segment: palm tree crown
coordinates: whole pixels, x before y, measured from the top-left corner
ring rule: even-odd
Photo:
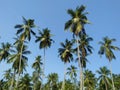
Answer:
[[[23,20],[24,24],[19,24],[15,26],[15,28],[19,28],[18,29],[16,34],[20,34],[21,33],[20,39],[21,38],[23,40],[25,40],[27,38],[30,42],[31,38],[31,32],[34,36],[35,34],[35,32],[31,29],[35,27],[34,21],[35,20],[31,19],[26,20],[23,16]]]
[[[112,42],[116,41],[116,39],[109,39],[108,37],[104,37],[103,39],[103,43],[101,40],[99,43],[100,45],[101,43],[101,45],[100,49],[98,53],[101,55],[105,54],[106,58],[110,59],[108,60],[111,61],[112,59],[116,59],[115,54],[114,56],[113,50],[120,50],[120,48],[117,47],[112,45]]]
[[[39,31],[39,35],[41,36],[37,36],[37,38],[35,42],[39,42],[40,41],[39,47],[40,49],[45,48],[46,48],[50,47],[53,41],[51,38],[52,34],[50,34],[50,30],[48,28],[44,28],[46,29],[43,29],[43,32]]]
[[[85,6],[82,5],[81,7],[77,7],[75,11],[71,9],[68,9],[68,13],[71,17],[71,19],[66,22],[65,25],[65,30],[69,29],[69,27],[72,33],[73,31],[73,34],[78,35],[80,31],[81,33],[81,30],[84,30],[84,24],[87,24],[88,22],[86,15],[87,14],[89,13],[83,11],[85,11]]]
[[[73,55],[72,54],[73,50],[72,47],[73,43],[67,39],[66,39],[64,44],[62,41],[61,46],[61,47],[63,47],[58,49],[59,55],[62,61],[65,63],[69,62],[73,60]]]

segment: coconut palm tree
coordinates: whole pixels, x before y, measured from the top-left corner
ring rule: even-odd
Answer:
[[[9,55],[7,63],[12,63],[12,68],[14,70],[13,80],[15,79],[15,75],[18,74],[18,78],[19,78],[20,74],[23,73],[24,70],[26,70],[26,66],[27,66],[27,60],[29,59],[25,56],[31,53],[29,50],[27,50],[27,46],[25,45],[23,46],[23,49],[22,49],[22,54],[21,54],[21,47],[20,46],[21,44],[19,44],[18,46],[15,46],[15,52],[13,54]],[[16,88],[17,88],[18,81],[16,82]],[[20,63],[20,58],[21,58],[21,63]],[[22,66],[19,68],[19,65]],[[21,64],[21,65],[20,64]],[[18,79],[19,80],[19,79]],[[14,81],[13,81],[14,82]],[[12,86],[13,86],[13,85]]]
[[[113,77],[115,86],[115,90],[119,90],[120,88],[120,74],[113,74]]]
[[[70,77],[72,81],[73,84],[74,82],[74,80],[77,76],[77,67],[76,67],[72,65],[66,69],[68,70],[67,74],[71,76]]]
[[[6,44],[4,43],[1,44],[0,53],[0,63],[2,60],[6,60],[10,54],[10,51],[13,51],[11,49],[12,45],[11,44],[7,42]]]
[[[19,63],[20,61],[19,66],[19,71],[17,83],[18,83],[21,70],[20,71],[21,67],[22,53],[24,45],[24,42],[26,39],[27,38],[29,42],[31,39],[31,32],[34,36],[35,34],[36,33],[32,30],[35,26],[34,21],[35,20],[31,19],[26,20],[23,16],[23,24],[19,24],[15,25],[15,28],[18,29],[16,34],[19,35],[19,43],[21,44],[20,47],[20,52],[21,50],[20,55],[20,56],[19,60],[20,58]],[[17,87],[17,84],[16,85]]]
[[[28,20],[23,17],[23,24],[19,24],[15,25],[15,28],[18,29],[16,34],[19,35],[20,33],[20,36],[21,40],[25,40],[27,38],[30,42],[31,38],[31,34],[36,35],[34,31],[32,29],[36,27],[34,23],[34,20],[32,19],[28,19]]]
[[[44,56],[43,69],[43,75],[42,79],[44,80],[45,74],[45,60],[46,62],[45,57],[45,51],[46,49],[51,47],[52,42],[54,42],[52,38],[51,40],[51,36],[54,36],[49,32],[51,31],[47,28],[43,29],[43,31],[39,31],[39,36],[36,36],[36,38],[35,42],[39,42],[39,48],[44,50]]]
[[[20,90],[32,90],[31,83],[31,78],[28,73],[24,75],[25,76],[21,78],[19,84],[19,86]]]
[[[85,69],[84,76],[84,82],[85,90],[95,90],[96,85],[97,81],[96,82],[95,74],[92,73],[92,71],[90,71],[87,69],[86,71]]]
[[[58,49],[59,57],[61,58],[62,62],[64,62],[65,69],[64,70],[64,80],[62,86],[62,90],[65,90],[65,83],[66,69],[66,63],[68,63],[72,61],[73,60],[73,56],[72,51],[73,53],[72,45],[73,47],[73,42],[72,42],[67,39],[66,38],[65,43],[61,42],[61,48]]]
[[[68,30],[70,27],[70,30],[73,34],[74,36],[75,34],[76,38],[77,43],[76,43],[78,48],[77,49],[78,60],[79,58],[78,62],[80,67],[80,90],[83,90],[82,79],[82,66],[80,60],[80,56],[79,52],[80,54],[79,43],[79,33],[85,31],[84,26],[85,24],[89,23],[86,16],[87,12],[83,12],[85,11],[85,6],[82,5],[81,7],[77,7],[75,11],[71,9],[68,10],[68,13],[71,17],[71,19],[66,22],[65,25],[65,30]]]
[[[92,46],[90,45],[90,41],[94,40],[91,38],[93,37],[89,37],[87,34],[83,34],[83,33],[82,31],[79,35],[80,38],[79,41],[80,55],[80,60],[82,67],[81,65],[82,71],[83,73],[83,69],[86,68],[86,62],[88,62],[87,56],[91,54],[92,54],[92,50],[93,50]],[[82,83],[84,88],[84,77],[83,79],[84,75],[82,73],[82,80],[83,82]],[[75,48],[74,51],[77,55],[77,48]],[[78,61],[78,57],[76,60]]]
[[[49,83],[49,89],[52,90],[56,90],[57,88],[58,78],[58,74],[56,73],[53,73],[49,74],[47,78],[48,78],[47,83],[48,85]]]
[[[117,40],[115,39],[111,39],[107,37],[104,37],[102,42],[101,40],[99,43],[101,45],[100,48],[100,49],[98,53],[101,55],[105,55],[108,60],[109,60],[110,68],[111,75],[112,83],[112,89],[115,90],[113,77],[112,74],[112,68],[111,61],[114,59],[116,59],[115,54],[114,56],[113,50],[120,50],[120,48],[119,48],[116,46],[112,45],[113,42]]]
[[[98,80],[99,82],[99,86],[100,90],[109,90],[111,86],[111,81],[109,77],[110,73],[110,71],[106,68],[108,67],[103,66],[105,67],[101,67],[99,70],[95,71],[99,74]]]
[[[72,81],[73,85],[74,84],[74,82],[76,87],[76,83],[77,71],[77,67],[76,67],[72,65],[66,69],[68,70],[67,73],[70,77]],[[76,90],[76,88],[74,89]]]
[[[41,76],[42,72],[41,67],[43,65],[42,61],[41,56],[37,56],[33,64],[32,63],[32,68],[36,69],[35,70],[33,73],[33,77],[32,78],[34,85],[34,90],[36,90],[36,86],[37,86],[39,81],[41,80]],[[38,86],[41,87],[41,86],[42,85]],[[40,89],[40,88],[39,87],[39,89]]]

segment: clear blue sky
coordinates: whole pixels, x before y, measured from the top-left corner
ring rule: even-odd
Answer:
[[[71,33],[69,32],[64,32],[64,25],[67,20],[69,20],[70,16],[66,13],[67,9],[74,9],[78,6],[82,5],[82,4],[86,6],[86,11],[90,12],[89,13],[88,18],[92,23],[92,24],[86,26],[86,29],[89,36],[93,37],[94,41],[90,44],[94,47],[94,51],[92,55],[88,58],[91,64],[87,64],[87,68],[91,70],[95,73],[95,71],[100,68],[98,67],[104,66],[104,65],[109,67],[108,62],[105,57],[100,58],[98,54],[99,47],[98,43],[104,36],[108,36],[112,38],[116,38],[118,42],[114,43],[114,44],[120,47],[120,38],[119,40],[120,34],[119,32],[120,28],[120,0],[1,0],[0,3],[0,34],[1,38],[0,39],[0,43],[3,42],[13,42],[13,39],[11,39],[15,36],[16,30],[14,29],[14,25],[22,23],[22,16],[23,16],[28,19],[28,18],[35,19],[35,21],[36,25],[40,27],[40,29],[42,29],[48,27],[55,36],[52,38],[56,41],[55,42],[50,49],[47,50],[46,57],[47,61],[46,62],[46,73],[56,72],[58,73],[60,78],[64,77],[63,76],[63,72],[64,68],[63,63],[58,57],[58,49],[60,46],[60,42],[65,40],[67,38],[71,38]],[[34,43],[35,38],[33,38],[29,44],[29,48],[32,52],[32,53],[29,57],[28,65],[29,65],[27,68],[28,72],[32,73],[31,68],[30,68],[35,58],[38,54],[42,55],[43,51],[38,49],[38,44]],[[115,61],[113,59],[112,65],[113,69],[113,73],[119,73],[120,75],[120,69],[119,71],[120,65],[120,52],[116,52],[115,54],[117,58]],[[9,68],[7,67],[10,67],[3,62],[0,65],[1,69],[0,70],[0,75],[1,77],[3,71]],[[39,31],[35,30],[36,34]],[[77,64],[73,64],[76,65],[77,67]]]

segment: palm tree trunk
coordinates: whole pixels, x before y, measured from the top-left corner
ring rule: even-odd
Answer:
[[[110,70],[112,82],[112,89],[115,90],[114,81],[113,80],[112,69],[111,61],[109,61],[110,66]]]
[[[18,76],[16,84],[16,89],[18,86],[19,79],[20,75],[21,66],[22,56],[22,52],[24,43],[24,39],[22,42],[20,55],[19,68],[18,72]]]
[[[65,90],[65,85],[66,73],[66,64],[64,64],[64,79],[62,83],[62,87],[61,90]]]
[[[40,90],[42,90],[43,86],[43,84],[45,77],[45,64],[46,60],[45,55],[45,47],[44,49],[44,58],[43,69],[42,82],[41,83]]]
[[[105,81],[105,86],[106,90],[108,90],[107,87],[107,83]]]
[[[78,37],[76,37],[77,39],[77,48],[78,60],[79,65],[80,69],[80,90],[83,90],[83,85],[82,82],[83,84],[82,77],[82,66],[80,60],[80,53],[79,55],[80,51],[79,46]]]
[[[14,90],[14,85],[15,75],[15,71],[14,69],[14,73],[13,73],[11,85],[9,90]]]

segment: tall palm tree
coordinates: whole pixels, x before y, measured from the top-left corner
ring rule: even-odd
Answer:
[[[97,52],[101,55],[104,55],[104,53],[106,57],[109,61],[110,67],[111,76],[112,82],[112,89],[115,90],[115,88],[112,74],[112,68],[111,61],[114,59],[116,59],[115,54],[114,56],[113,50],[120,50],[120,48],[119,48],[116,46],[112,45],[113,42],[117,40],[115,39],[111,39],[107,37],[104,37],[102,42],[101,40],[99,43],[101,45],[100,48],[99,52]]]
[[[19,35],[19,40],[21,45],[19,46],[21,46],[20,49],[21,53],[20,51],[20,58],[19,63],[20,61],[19,67],[19,71],[17,83],[18,83],[21,70],[20,71],[21,66],[22,54],[23,49],[24,45],[24,42],[26,39],[27,38],[29,42],[31,39],[31,32],[34,36],[35,34],[35,32],[31,29],[35,27],[34,21],[35,20],[31,19],[26,20],[23,16],[23,24],[19,24],[15,25],[15,28],[18,29],[16,34]],[[16,85],[17,85],[17,84],[16,83]]]
[[[86,71],[85,69],[84,76],[84,80],[85,90],[94,90],[96,85],[96,81],[95,74],[92,73],[92,71],[90,71],[87,69]]]
[[[78,42],[79,38],[79,33],[82,31],[84,31],[84,25],[88,23],[89,23],[86,16],[87,12],[83,12],[85,11],[85,6],[82,5],[81,7],[77,7],[75,11],[71,9],[68,10],[68,13],[71,17],[71,19],[66,22],[65,25],[65,30],[68,30],[70,27],[70,30],[73,34],[74,36],[75,34],[76,38],[77,44],[76,42],[78,49],[77,47],[78,60],[79,58],[78,62],[80,67],[80,90],[83,90],[82,79],[82,64],[81,66],[79,51],[80,53],[79,44],[79,40]]]
[[[41,78],[42,71],[41,70],[41,66],[43,65],[42,61],[41,56],[37,56],[33,64],[32,63],[32,68],[36,69],[35,70],[33,73],[33,79],[32,77],[34,85],[34,90],[36,90],[35,87],[36,89],[35,85],[36,87]],[[39,89],[41,89],[40,87]],[[41,85],[40,86],[41,88]]]
[[[99,70],[95,71],[99,74],[98,80],[99,82],[99,86],[100,90],[109,90],[109,89],[111,85],[111,81],[109,77],[110,73],[110,71],[106,68],[108,67],[103,66],[105,67],[101,67]]]
[[[20,45],[22,44],[17,45],[19,46],[15,46],[15,52],[9,56],[8,61],[6,62],[11,63],[12,63],[12,68],[14,71],[13,80],[15,79],[15,75],[18,74],[18,79],[16,83],[16,88],[17,88],[19,77],[21,73],[23,73],[24,70],[26,70],[27,62],[28,58],[25,56],[31,53],[28,49],[27,51],[27,47],[25,44],[23,47],[22,52],[21,54],[21,49]],[[20,63],[20,59],[21,57],[21,61]],[[20,67],[19,68],[19,66],[20,66]],[[15,81],[13,81],[13,82],[14,82]]]
[[[45,61],[46,63],[45,56],[45,51],[46,49],[51,47],[52,42],[54,42],[52,38],[51,40],[51,36],[54,36],[49,32],[51,31],[47,28],[46,28],[44,29],[42,30],[44,31],[39,31],[39,36],[36,36],[36,38],[35,42],[39,42],[39,47],[40,49],[44,49],[44,56],[43,69],[43,75],[42,79],[44,80],[45,74]]]
[[[0,53],[0,63],[2,60],[6,60],[10,54],[11,49],[12,45],[11,44],[7,42],[6,44],[4,43],[1,44]]]
[[[62,86],[62,90],[65,90],[65,80],[66,76],[65,78],[66,74],[66,63],[68,63],[73,60],[73,54],[72,56],[73,48],[72,50],[73,43],[74,42],[72,42],[67,39],[66,38],[65,43],[61,42],[61,48],[58,49],[59,57],[61,58],[62,62],[64,62],[65,67],[64,72],[64,80]]]

